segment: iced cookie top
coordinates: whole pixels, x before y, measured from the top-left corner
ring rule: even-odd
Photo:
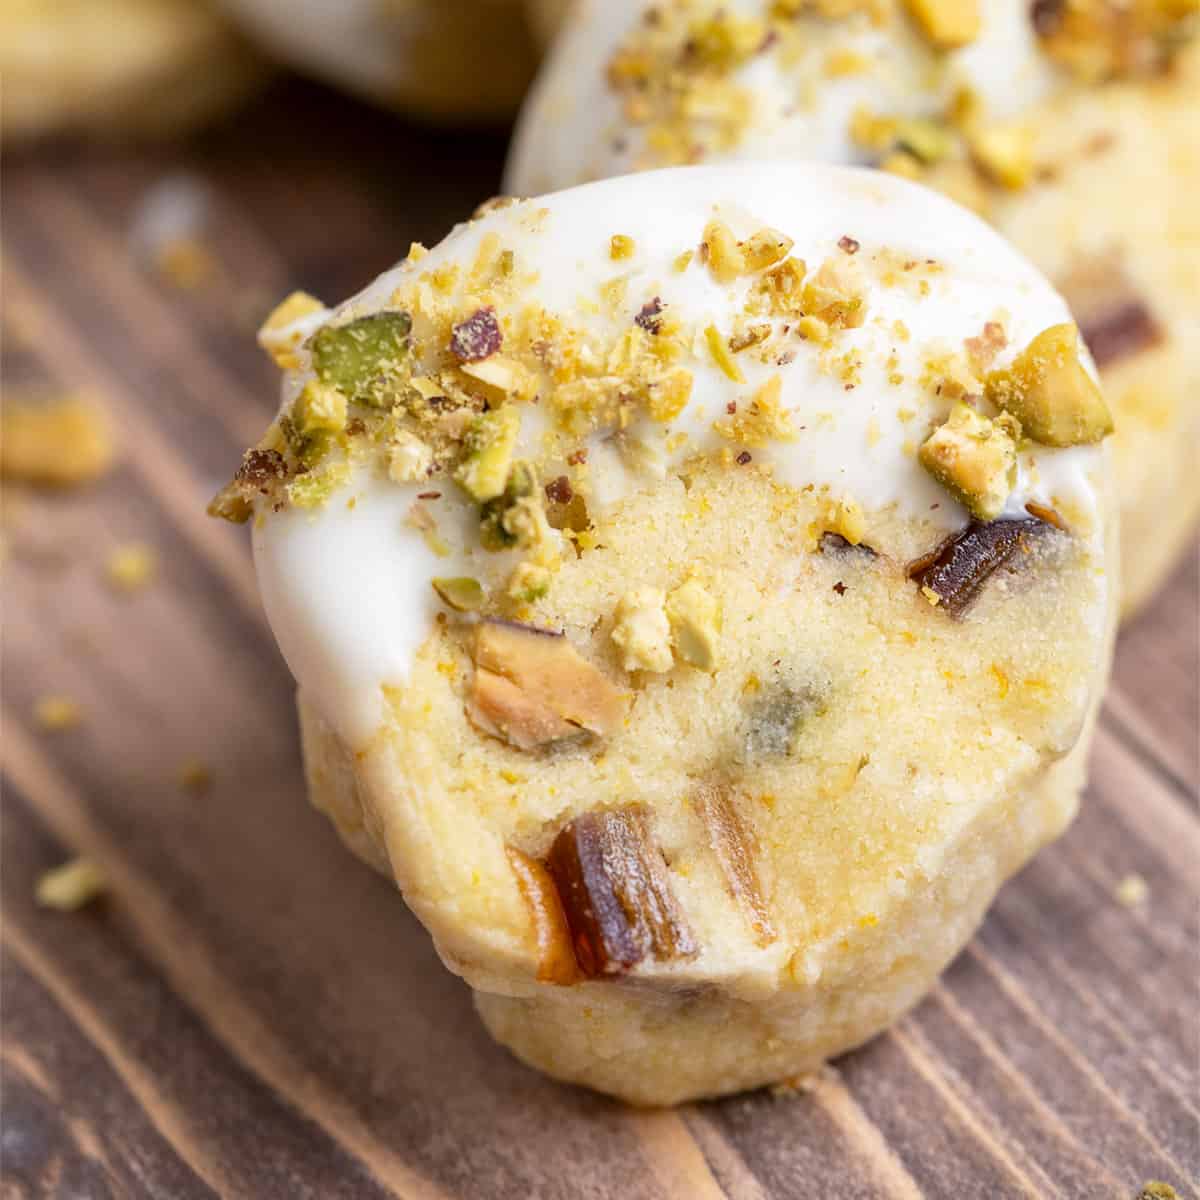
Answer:
[[[359,744],[379,722],[379,684],[399,683],[440,613],[496,608],[512,619],[552,588],[564,556],[587,558],[604,515],[698,468],[759,473],[784,505],[813,504],[812,544],[829,534],[905,561],[933,549],[941,536],[1006,521],[1047,521],[1101,553],[1108,413],[1063,301],[1032,267],[980,221],[942,198],[888,175],[845,168],[776,166],[682,168],[607,181],[535,200],[494,205],[429,251],[420,248],[336,311],[293,296],[268,320],[260,339],[287,372],[280,416],[212,507],[219,516],[255,520],[255,557],[268,614],[293,672],[347,739]],[[923,576],[910,585],[954,621],[964,598]]]
[[[938,182],[960,194],[979,187],[1023,188],[1036,171],[1036,129],[1023,120],[1038,103],[1065,90],[1119,79],[1161,76],[1195,26],[1198,0],[780,0],[581,0],[528,104],[510,164],[508,190],[524,195],[632,170],[732,157],[745,159],[795,157],[886,166],[911,177],[946,163],[961,164],[963,180]]]

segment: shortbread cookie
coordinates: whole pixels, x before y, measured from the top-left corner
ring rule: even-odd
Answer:
[[[813,159],[878,165],[931,184],[981,212],[1035,262],[1069,299],[1098,363],[1116,418],[1125,610],[1130,611],[1152,592],[1186,540],[1200,509],[1200,478],[1193,468],[1200,450],[1200,204],[1200,43],[1195,40],[1198,0],[1038,0],[915,0],[790,3],[758,0],[580,0],[525,111],[510,164],[508,186],[515,194],[530,194],[632,170],[696,161]]]
[[[275,0],[220,0],[245,29],[282,60],[389,107],[432,119],[496,121],[511,116],[530,80],[536,60],[522,0],[301,0],[286,4]]]
[[[4,101],[0,109],[0,132],[7,144],[65,132],[119,136],[166,136],[199,124],[240,100],[261,76],[256,59],[206,0],[7,0],[0,8],[0,75],[4,83]]]
[[[1109,414],[1063,299],[986,225],[940,196],[882,173],[827,166],[688,168],[633,176],[488,210],[429,252],[421,248],[335,312],[297,294],[266,323],[261,341],[287,371],[280,417],[212,506],[216,515],[253,520],[255,557],[267,615],[298,682],[310,792],[353,849],[396,880],[448,966],[472,984],[486,1025],[521,1057],[551,1073],[648,1105],[729,1092],[801,1072],[871,1036],[918,999],[973,931],[999,884],[1071,820],[1108,659],[1115,603]]]

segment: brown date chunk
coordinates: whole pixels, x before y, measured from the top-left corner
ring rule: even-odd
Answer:
[[[658,962],[693,957],[699,950],[672,890],[663,856],[651,837],[645,811],[637,805],[583,814],[560,830],[545,861],[562,903],[580,970],[589,978],[620,975],[631,970],[648,957]]]
[[[761,947],[770,944],[777,937],[763,893],[756,865],[758,848],[752,832],[744,822],[729,788],[721,784],[706,784],[694,794],[692,804],[704,824],[711,848],[721,870],[728,892],[742,911],[756,941]]]
[[[1060,288],[1072,309],[1078,323],[1081,335],[1098,367],[1104,368],[1158,345],[1163,339],[1163,329],[1127,276],[1119,261],[1109,255],[1086,260],[1061,281]]]
[[[1034,540],[1045,534],[1051,527],[1045,522],[1034,519],[1009,519],[983,523],[975,521],[946,539],[930,553],[909,564],[906,574],[921,587],[928,589],[939,598],[938,607],[954,618],[961,618],[974,603],[993,574],[1008,564],[1016,554],[1027,551]]]

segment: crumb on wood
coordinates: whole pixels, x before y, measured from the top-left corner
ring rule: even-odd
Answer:
[[[111,469],[115,452],[110,425],[99,405],[87,396],[64,395],[55,397],[7,396],[0,414],[0,476],[7,480],[51,487],[70,487],[97,480]]]
[[[1120,880],[1114,891],[1114,896],[1119,903],[1128,908],[1137,907],[1145,903],[1149,895],[1149,888],[1145,879],[1139,874],[1131,873]]]
[[[107,890],[107,881],[101,869],[92,861],[84,857],[77,857],[43,874],[37,881],[35,897],[40,906],[66,912],[76,911],[96,899]]]
[[[53,694],[40,697],[35,703],[33,713],[36,724],[45,731],[54,732],[70,729],[79,725],[82,719],[82,710],[77,702],[65,695]]]
[[[185,761],[181,766],[178,773],[178,783],[184,790],[194,793],[204,793],[211,787],[213,777],[211,768],[201,760],[197,758],[192,758]]]
[[[152,548],[142,543],[132,542],[119,546],[110,554],[105,567],[106,578],[114,590],[130,593],[147,586],[153,579],[157,570],[157,556]]]

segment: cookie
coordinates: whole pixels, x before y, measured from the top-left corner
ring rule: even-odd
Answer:
[[[1043,270],[1070,301],[1097,361],[1116,416],[1125,611],[1132,611],[1152,593],[1187,540],[1200,509],[1200,484],[1191,468],[1200,445],[1200,212],[1192,198],[1200,182],[1200,60],[1195,0],[1020,4],[1005,0],[906,0],[902,3],[774,4],[756,0],[669,0],[663,3],[581,1],[525,110],[510,162],[507,187],[516,194],[533,194],[594,178],[682,162],[800,158],[881,166],[939,188],[987,217]]]
[[[232,106],[260,79],[261,67],[240,40],[207,3],[177,0],[17,0],[0,13],[0,73],[6,83],[0,130],[7,145],[63,132],[118,137],[165,136],[186,131]]]
[[[286,62],[389,107],[434,120],[503,120],[515,110],[532,75],[536,56],[520,0],[462,0],[449,4],[426,0],[306,0],[298,4],[282,4],[274,0],[221,0],[227,9],[263,46]]]
[[[726,1093],[800,1073],[872,1036],[918,999],[974,930],[999,884],[1071,820],[1108,661],[1116,597],[1109,414],[1063,299],[985,223],[936,194],[881,172],[784,164],[673,169],[602,182],[533,201],[493,205],[429,252],[421,248],[337,310],[293,295],[264,326],[260,340],[286,371],[279,417],[211,507],[217,516],[250,521],[264,608],[298,684],[310,794],[355,852],[395,879],[447,965],[467,980],[492,1034],[537,1068],[644,1105]]]

